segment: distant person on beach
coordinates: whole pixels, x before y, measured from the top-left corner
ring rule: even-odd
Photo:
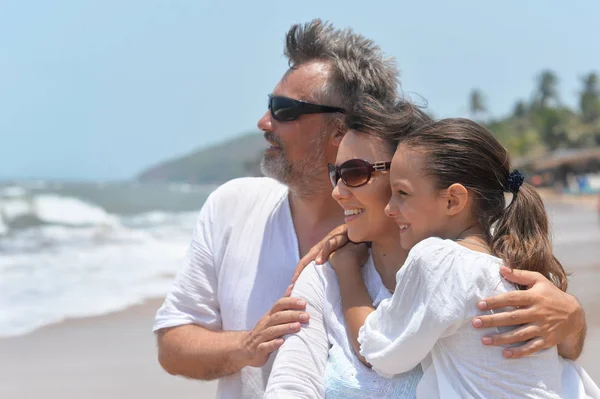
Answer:
[[[428,310],[428,301],[418,301],[425,277],[418,275],[398,290],[396,280],[397,271],[407,262],[408,250],[401,239],[406,233],[383,210],[393,197],[389,178],[392,157],[399,142],[418,128],[432,122],[410,103],[400,102],[391,109],[365,97],[346,120],[348,131],[340,143],[336,164],[329,167],[333,188],[333,196],[345,212],[349,238],[355,242],[371,242],[370,251],[351,243],[336,251],[325,265],[310,264],[301,274],[291,294],[306,300],[310,323],[298,332],[289,336],[278,352],[266,390],[265,398],[293,397],[340,398],[356,397],[373,398],[389,397],[415,398],[418,386],[431,386],[431,370],[420,365],[420,361],[413,361],[411,367],[382,376],[375,372],[359,353],[358,333],[366,318],[374,309],[384,306],[393,296],[403,298],[414,306],[399,316],[389,316],[398,319],[413,317],[434,326],[439,317],[434,313],[451,307],[442,303],[424,315],[421,309]],[[494,330],[472,328],[471,319],[479,320],[495,312],[477,310],[476,303],[487,296],[512,292],[502,288],[513,286],[507,281],[497,290],[479,290],[470,292],[475,298],[462,311],[464,327],[474,338],[464,356],[467,360],[471,354],[490,359],[477,367],[501,365],[490,377],[500,380],[488,386],[498,394],[483,397],[504,397],[497,391],[502,384],[512,384],[517,378],[506,378],[500,371],[507,367],[517,370],[539,364],[539,360],[550,355],[537,355],[515,360],[502,357],[494,348],[486,348],[480,342]],[[579,356],[586,325],[579,319],[576,333],[561,348],[561,353],[572,358]],[[422,221],[443,224],[445,215],[433,213],[434,206],[411,214]],[[448,287],[442,287],[447,279],[438,280],[440,291],[449,302],[457,301],[454,307],[464,305],[455,294],[449,294],[442,288],[452,288],[452,270],[443,270],[448,280]],[[473,261],[467,256],[459,267],[489,268],[491,256],[486,255]],[[529,272],[519,276],[532,282],[547,280],[541,274]],[[494,286],[502,284],[498,262],[489,273],[494,274]],[[402,354],[395,353],[395,358],[389,360],[390,364],[405,364]],[[399,333],[413,334],[413,324],[398,328]],[[505,316],[503,325],[511,325],[509,313],[496,313],[501,317]],[[514,327],[496,329],[510,334],[518,332]],[[429,197],[412,193],[415,202]],[[418,159],[412,152],[407,151],[406,160]],[[425,327],[413,341],[429,333]],[[409,357],[414,353],[410,347],[402,347]],[[415,222],[411,227],[420,234],[420,226]],[[552,265],[551,257],[538,260]],[[428,379],[419,385],[424,370]],[[539,353],[557,353],[556,348]],[[419,397],[432,398],[437,396],[425,394]],[[534,345],[540,345],[539,341],[532,336]],[[536,377],[535,372],[529,372],[530,377]],[[529,335],[531,328],[522,331]]]
[[[393,61],[387,58],[373,42],[349,30],[340,30],[315,19],[305,25],[293,25],[286,37],[285,52],[291,66],[268,98],[268,110],[258,123],[271,147],[264,154],[262,168],[267,178],[246,178],[233,180],[221,186],[210,195],[200,212],[186,261],[156,317],[154,329],[157,333],[159,362],[169,373],[197,379],[219,379],[219,398],[262,398],[272,364],[271,354],[283,344],[282,336],[299,330],[311,317],[305,310],[305,299],[288,297],[296,263],[305,264],[314,254],[310,249],[344,221],[344,214],[331,196],[331,188],[327,173],[327,163],[334,163],[339,144],[346,132],[343,116],[365,92],[383,103],[397,99],[398,71]],[[511,320],[508,324],[527,323],[537,342],[552,347],[573,333],[573,320],[581,317],[582,310],[575,299],[553,287],[549,281],[540,281],[532,288],[510,299],[511,303],[532,309],[527,320]],[[493,345],[522,342],[522,337],[501,335],[492,336]],[[528,355],[540,347],[527,345],[514,350],[515,356]],[[489,299],[489,307],[506,306],[507,297]],[[507,321],[490,316],[483,323],[484,327]],[[543,298],[538,292],[548,293]]]

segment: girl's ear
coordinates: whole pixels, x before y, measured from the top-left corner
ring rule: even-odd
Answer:
[[[469,194],[467,189],[463,185],[458,183],[454,183],[447,189],[446,204],[446,214],[449,216],[453,216],[461,212],[468,206],[469,198]]]

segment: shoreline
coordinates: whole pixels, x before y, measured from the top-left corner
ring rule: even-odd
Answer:
[[[26,337],[30,335],[35,334],[43,330],[51,330],[64,324],[68,325],[81,323],[90,322],[96,319],[116,316],[122,313],[134,313],[138,309],[142,309],[150,307],[159,308],[165,298],[155,297],[149,297],[137,302],[128,304],[113,310],[109,310],[99,313],[73,317],[69,317],[56,321],[41,325],[30,331],[21,334],[13,335],[0,335],[0,341]]]

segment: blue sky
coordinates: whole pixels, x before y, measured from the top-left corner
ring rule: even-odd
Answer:
[[[600,69],[599,1],[509,0],[500,2],[476,1],[241,1],[233,2],[166,0],[12,0],[0,0],[0,179],[23,178],[49,178],[86,180],[129,179],[146,166],[255,129],[257,120],[265,110],[267,95],[287,68],[282,52],[284,35],[291,24],[319,17],[342,27],[350,26],[379,43],[388,54],[396,57],[402,73],[402,89],[418,100],[417,94],[427,100],[430,109],[437,117],[466,116],[468,92],[477,86],[485,93],[488,106],[495,117],[508,113],[517,98],[528,99],[534,85],[534,76],[544,68],[552,68],[559,76],[563,102],[576,106],[581,74]]]

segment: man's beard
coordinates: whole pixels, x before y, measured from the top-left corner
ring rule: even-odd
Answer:
[[[324,149],[325,135],[319,135],[313,144],[313,150],[305,158],[291,163],[287,158],[285,149],[279,141],[275,139],[273,135],[267,133],[266,136],[268,140],[275,143],[279,146],[277,152],[265,152],[261,162],[261,170],[264,175],[305,193],[314,191],[310,189],[327,173],[326,169],[320,167],[324,164]]]

